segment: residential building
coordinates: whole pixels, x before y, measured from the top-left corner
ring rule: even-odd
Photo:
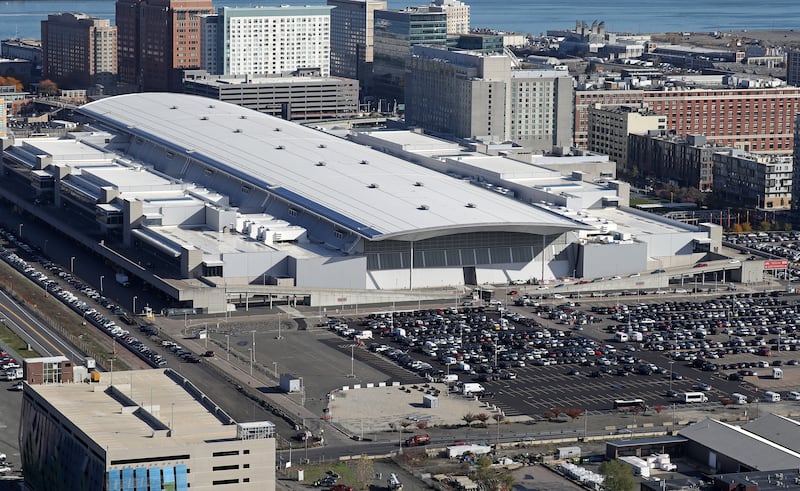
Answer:
[[[599,104],[589,108],[588,150],[605,154],[617,162],[618,168],[630,176],[630,170],[628,158],[628,144],[629,136],[633,134],[644,134],[651,130],[666,130],[666,116],[653,113],[645,105],[604,106]]]
[[[791,210],[793,164],[791,155],[757,155],[738,150],[729,150],[724,152],[716,152],[713,156],[713,191],[724,199],[742,205],[753,206],[762,210]]]
[[[213,13],[212,0],[116,0],[116,21],[119,35],[118,50],[118,58],[121,69],[119,78],[122,83],[137,85],[144,91],[157,91],[180,90],[181,79],[180,70],[200,68],[201,59],[200,16]]]
[[[447,34],[468,34],[470,31],[470,6],[459,0],[433,0],[430,6],[433,11],[442,11],[446,13],[447,23]]]
[[[632,176],[653,177],[678,186],[696,188],[704,192],[712,192],[713,182],[713,153],[730,149],[708,142],[704,135],[675,135],[673,131],[650,131],[644,135],[633,134],[629,136],[628,161]]]
[[[371,88],[368,94],[376,98],[403,103],[405,96],[406,63],[411,59],[412,48],[417,45],[439,46],[444,47],[447,43],[447,21],[445,12],[432,11],[430,7],[409,7],[402,10],[375,10],[374,60]]]
[[[25,486],[29,491],[70,491],[79,489],[112,490],[162,490],[214,489],[218,486],[233,490],[275,490],[275,425],[269,422],[237,423],[188,380],[170,369],[104,372],[99,383],[57,383],[27,384],[23,391],[20,431],[20,458],[26,473]]]
[[[571,146],[572,78],[564,71],[523,70],[515,68],[516,60],[504,53],[485,54],[473,51],[451,50],[415,45],[408,66],[406,120],[408,124],[419,126],[432,132],[451,135],[456,137],[498,142],[509,141],[534,151],[549,151],[555,146]]]
[[[183,85],[185,93],[203,96],[234,104],[288,120],[299,121],[310,121],[350,117],[358,112],[359,88],[357,80],[335,77],[321,77],[318,69],[297,71],[285,74],[266,77],[242,76],[214,76],[202,71],[186,72]]]
[[[478,51],[484,53],[503,53],[505,48],[503,35],[496,34],[476,33],[462,34],[456,38],[456,48],[472,51]]]
[[[72,362],[66,356],[54,356],[52,357],[47,357],[27,358],[22,360],[23,364],[23,378],[29,384],[53,384],[72,383],[74,380],[74,367]]]
[[[333,7],[327,6],[285,6],[248,8],[221,7],[216,15],[203,16],[202,21],[202,46],[209,54],[202,57],[207,65],[201,68],[213,74],[239,76],[277,74],[308,68],[318,68],[322,77],[330,75],[330,12]]]
[[[576,90],[575,95],[575,145],[584,148],[588,145],[588,117],[589,107],[596,103],[607,104],[645,104],[655,113],[667,116],[667,128],[678,134],[704,134],[709,142],[757,153],[771,153],[780,154],[792,151],[794,118],[800,111],[800,87],[781,87],[776,88],[734,89],[705,89],[673,88],[662,90]]]
[[[800,49],[795,49],[793,50],[788,50],[786,54],[786,81],[788,85],[796,86],[800,86]]]
[[[83,88],[98,85],[110,86],[116,84],[117,76],[117,27],[111,25],[109,20],[91,17],[85,14],[63,13],[48,15],[48,19],[41,22],[42,44],[42,78],[54,81],[57,85],[69,88]]]
[[[358,80],[362,88],[368,83],[372,70],[374,42],[374,11],[387,9],[388,4],[386,0],[328,0],[327,5],[334,7],[330,14],[331,29],[330,52],[331,75]]]
[[[794,164],[793,189],[793,209],[800,209],[800,172],[797,171],[800,169],[800,115],[795,117],[794,142],[794,146],[793,153],[795,166]]]
[[[0,98],[0,137],[5,137],[7,133],[7,111],[4,99]]]

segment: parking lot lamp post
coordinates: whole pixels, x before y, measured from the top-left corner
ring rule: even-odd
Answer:
[[[138,297],[137,296],[133,296],[132,301],[132,312],[135,317],[136,314],[136,301]]]
[[[278,367],[277,369],[278,363],[274,361],[273,363],[274,369],[274,375],[277,379],[278,375]]]
[[[100,275],[99,280],[100,278],[100,292],[102,295],[103,291],[103,283],[104,275]]]
[[[672,390],[673,370],[674,360],[670,360],[669,363],[670,368],[669,379],[669,389],[671,395]]]
[[[71,256],[70,259],[70,272],[73,273],[74,273],[74,262],[76,258],[75,256]]]
[[[256,354],[255,347],[256,349],[256,344],[255,335],[256,331],[252,330],[251,332],[252,336],[252,345],[251,343],[252,349],[252,361],[255,361]]]
[[[19,228],[18,235],[21,240],[22,239],[23,223],[21,223],[19,224]]]
[[[253,356],[254,356],[252,348],[248,348],[250,361],[250,375],[252,378],[253,374]]]
[[[230,359],[230,335],[228,334],[225,335],[226,339],[226,361],[229,361]]]

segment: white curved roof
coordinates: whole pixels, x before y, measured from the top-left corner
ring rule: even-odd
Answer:
[[[541,234],[552,234],[582,228],[581,224],[547,211],[520,202],[389,155],[319,131],[235,105],[197,96],[166,93],[141,93],[111,97],[84,105],[79,111],[121,131],[160,143],[177,153],[191,153],[192,157],[288,200],[364,237],[375,240],[387,239],[416,240],[447,234],[481,231],[511,231]]]

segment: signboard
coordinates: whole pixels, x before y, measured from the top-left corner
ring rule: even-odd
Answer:
[[[764,270],[784,269],[788,269],[788,260],[782,259],[775,259],[771,260],[764,260]]]

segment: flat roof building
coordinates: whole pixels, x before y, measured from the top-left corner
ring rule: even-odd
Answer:
[[[74,383],[26,385],[23,394],[20,440],[21,459],[26,475],[26,489],[33,491],[72,491],[78,489],[104,489],[110,491],[168,489],[178,491],[218,489],[223,484],[225,489],[244,490],[275,490],[275,426],[269,422],[236,423],[186,379],[169,369],[105,373],[100,383]]]
[[[793,183],[793,155],[758,155],[736,150],[716,151],[712,156],[713,164],[713,192],[732,204],[754,206],[760,210],[791,210]]]
[[[357,80],[335,77],[322,77],[317,69],[307,69],[285,74],[259,77],[253,76],[214,76],[202,71],[189,71],[184,74],[183,88],[185,93],[203,96],[230,103],[292,121],[311,121],[351,117],[357,113],[359,108],[359,85]]]
[[[517,68],[518,61],[511,55],[504,53],[486,54],[474,51],[450,50],[425,46],[414,46],[408,65],[406,79],[406,120],[409,125],[419,126],[429,131],[455,137],[494,142],[510,141],[532,151],[549,151],[554,146],[571,146],[573,86],[572,79],[566,71],[524,70]]]
[[[54,81],[58,86],[66,88],[84,88],[96,85],[112,86],[116,84],[117,76],[117,27],[110,24],[110,20],[91,17],[85,14],[63,13],[48,15],[48,19],[41,22],[42,47],[42,78]]]
[[[588,150],[605,154],[617,163],[619,169],[627,176],[631,176],[631,168],[628,156],[629,136],[635,134],[644,134],[651,130],[666,130],[666,116],[651,112],[646,106],[640,105],[605,106],[597,104],[589,109]]]

